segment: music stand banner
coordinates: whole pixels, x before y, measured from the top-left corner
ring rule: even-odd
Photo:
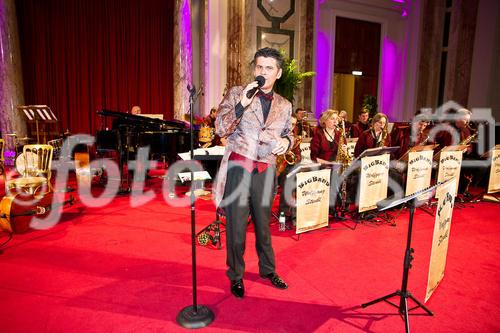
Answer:
[[[347,143],[346,141],[347,149],[347,153],[351,160],[354,160],[355,157],[354,156],[355,147],[358,140],[358,138],[347,138]]]
[[[439,187],[436,192],[438,203],[434,228],[431,253],[427,286],[426,290],[425,303],[429,299],[443,278],[445,268],[450,232],[452,214],[454,205],[454,200],[456,193],[456,186],[457,180],[454,178],[449,182]]]
[[[456,188],[454,192],[456,194],[458,191],[458,187],[459,183],[461,166],[462,160],[462,150],[450,150],[448,151],[442,150],[439,156],[438,182],[441,182],[450,178],[456,178]],[[439,189],[436,192],[436,198],[438,197]]]
[[[360,188],[358,209],[360,212],[368,211],[377,208],[377,203],[387,197],[388,182],[390,155],[388,154],[382,154],[384,155],[368,156],[361,158]]]
[[[500,190],[500,146],[496,146],[494,150],[492,151],[491,162],[490,174],[488,188],[488,193],[492,193],[499,192]]]
[[[331,170],[327,169],[297,173],[296,200],[297,211],[296,224],[296,234],[298,234],[328,226],[329,199],[330,197],[330,178]]]
[[[301,142],[299,146],[301,155],[301,163],[311,163],[312,161],[310,155],[310,142]]]
[[[428,150],[426,151],[417,151],[408,153],[407,175],[405,196],[407,196],[428,187],[430,185],[432,169],[433,159],[433,150]]]

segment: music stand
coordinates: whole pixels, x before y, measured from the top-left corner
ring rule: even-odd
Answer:
[[[429,145],[420,145],[412,147],[409,148],[404,155],[400,158],[399,157],[399,161],[402,161],[407,162],[408,160],[409,153],[414,152],[424,151],[429,150],[433,150],[439,145],[437,144],[433,144]]]
[[[371,148],[367,149],[362,153],[354,160],[346,171],[345,173],[348,175],[356,169],[361,166],[361,159],[365,157],[367,157],[376,156],[386,154],[391,154],[395,152],[399,149],[399,146],[395,146],[391,147],[385,147]],[[360,213],[361,217],[358,221],[364,220],[365,219],[363,215],[367,212],[365,211],[364,211]],[[388,221],[389,221],[389,218],[384,218]]]
[[[29,123],[35,123],[36,128],[37,144],[40,144],[39,133],[39,123],[45,124],[46,123],[57,123],[58,119],[52,111],[47,105],[29,105],[25,106],[19,105],[21,106],[17,106],[17,110],[22,114],[23,114],[28,124]]]
[[[424,189],[413,194],[400,199],[395,200],[391,198],[388,198],[378,202],[377,205],[379,211],[383,211],[388,209],[405,203],[409,204],[410,211],[406,246],[403,267],[402,285],[401,289],[367,303],[361,304],[361,307],[364,308],[382,301],[386,302],[393,306],[398,308],[400,314],[405,321],[405,331],[409,333],[409,311],[416,309],[420,307],[430,316],[434,314],[412,295],[407,289],[409,272],[413,258],[414,249],[411,247],[411,243],[413,220],[415,208],[419,205],[418,197],[429,192],[434,191],[438,186],[446,184],[454,178],[451,178]],[[399,306],[387,300],[395,296],[400,296]],[[408,308],[407,298],[411,299],[418,305],[408,310]]]
[[[338,178],[332,179],[331,175],[339,170],[342,164],[337,162],[330,162],[328,163],[314,163],[300,164],[290,171],[287,175],[287,179],[295,176],[299,173],[315,171],[327,169],[331,170],[330,171],[330,184],[329,189],[333,183]],[[300,238],[300,234],[306,232],[315,230],[320,228],[317,227],[313,228],[309,228],[306,230],[300,230],[300,228],[296,229],[296,233],[298,237],[297,240],[301,239]],[[330,197],[328,199],[328,207],[332,206],[331,205],[331,197],[332,193],[330,193]],[[297,201],[295,204],[295,209],[297,209]],[[295,191],[298,191],[296,184]],[[296,227],[300,227],[298,222]],[[329,227],[327,223],[326,227]]]

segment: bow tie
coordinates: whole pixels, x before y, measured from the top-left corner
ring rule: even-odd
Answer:
[[[256,95],[256,97],[262,98],[260,97],[262,97],[267,100],[270,101],[274,100],[273,99],[273,92],[271,92],[268,94],[265,93],[259,90]]]

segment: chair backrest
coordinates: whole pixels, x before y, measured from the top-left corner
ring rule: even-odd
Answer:
[[[44,176],[48,179],[50,179],[51,172],[51,168],[53,153],[53,146],[45,144],[31,144],[23,146],[23,151],[24,167],[23,176],[26,177]]]

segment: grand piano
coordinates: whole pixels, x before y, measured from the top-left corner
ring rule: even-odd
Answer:
[[[171,164],[177,160],[177,154],[183,152],[190,150],[190,132],[188,127],[183,121],[171,120],[168,121],[144,116],[109,110],[101,110],[96,113],[104,118],[102,120],[105,129],[101,130],[96,133],[96,149],[98,153],[104,153],[108,151],[115,151],[119,152],[120,160],[120,165],[126,164],[130,160],[134,159],[139,147],[150,146],[150,159],[161,159]],[[112,126],[110,131],[106,125],[108,121],[108,117],[112,119]]]

